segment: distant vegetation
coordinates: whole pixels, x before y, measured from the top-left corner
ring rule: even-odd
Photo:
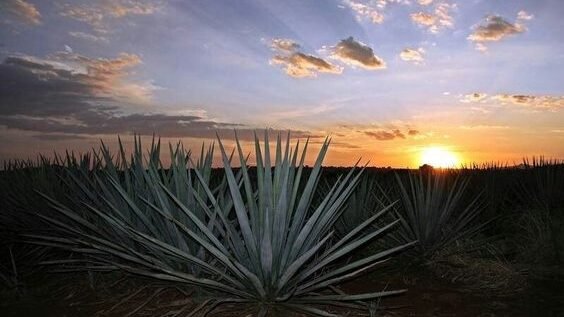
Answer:
[[[307,144],[293,148],[279,136],[272,146],[266,134],[262,143],[256,138],[254,152],[257,166],[247,166],[248,157],[237,143],[234,153],[227,152],[220,140],[218,148],[203,148],[197,156],[177,143],[168,147],[170,165],[161,163],[161,143],[155,139],[148,149],[142,147],[140,138],[136,138],[132,154],[128,155],[123,146],[114,154],[103,143],[99,150],[80,155],[68,154],[50,159],[41,157],[36,161],[14,161],[6,163],[0,177],[0,251],[0,282],[5,290],[22,293],[36,281],[55,272],[69,276],[85,273],[92,288],[98,290],[95,281],[100,275],[116,282],[121,278],[150,280],[159,285],[159,289],[180,288],[194,300],[169,316],[188,311],[198,314],[244,306],[264,317],[282,310],[321,316],[332,316],[347,310],[365,311],[374,317],[382,297],[400,294],[406,290],[372,289],[368,292],[352,294],[339,287],[360,275],[373,273],[387,261],[392,268],[423,267],[447,274],[451,263],[499,263],[530,268],[562,265],[564,256],[564,162],[540,159],[526,160],[519,166],[484,165],[445,170],[426,167],[418,170],[401,170],[355,167],[351,168],[321,167],[330,143],[324,142],[313,167],[304,167]],[[212,169],[213,158],[218,149],[223,165],[221,169]],[[467,275],[467,279],[479,284],[485,278]],[[147,301],[159,296],[156,292]]]

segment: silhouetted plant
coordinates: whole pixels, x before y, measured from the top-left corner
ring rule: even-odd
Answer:
[[[224,169],[225,185],[212,189],[200,168],[192,168],[198,182],[192,183],[188,175],[178,180],[158,168],[156,155],[150,155],[147,170],[130,168],[121,173],[115,168],[106,166],[103,174],[93,176],[91,185],[78,178],[73,178],[75,186],[83,192],[81,205],[67,206],[47,197],[50,206],[67,220],[63,221],[44,216],[59,233],[27,235],[38,242],[72,251],[82,256],[73,260],[50,261],[51,264],[74,265],[85,270],[118,269],[172,283],[182,283],[203,288],[217,298],[207,310],[225,302],[257,304],[261,316],[275,306],[321,316],[332,315],[318,307],[327,305],[366,309],[369,301],[403,291],[385,291],[353,295],[336,292],[333,286],[355,277],[383,261],[392,254],[410,246],[412,241],[345,264],[338,262],[349,254],[389,231],[399,220],[373,230],[364,230],[375,222],[385,209],[361,223],[338,240],[333,237],[334,226],[343,212],[343,205],[354,189],[361,174],[355,167],[334,184],[318,206],[311,205],[322,170],[321,165],[330,143],[325,141],[308,178],[302,178],[307,144],[300,153],[299,146],[290,150],[289,137],[284,148],[279,136],[276,143],[275,160],[272,165],[268,138],[265,134],[264,154],[257,139],[255,140],[256,182],[251,181],[245,157],[237,139],[236,151],[241,168],[235,173],[223,144],[219,142]],[[184,154],[178,150],[168,172],[184,170]],[[144,180],[140,185],[128,185],[128,172]],[[124,173],[125,181],[118,180]],[[188,198],[192,194],[195,204]]]

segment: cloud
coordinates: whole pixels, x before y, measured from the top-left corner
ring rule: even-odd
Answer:
[[[107,33],[108,31],[104,25],[103,22],[105,16],[104,11],[100,8],[96,6],[76,5],[64,4],[60,13],[61,16],[66,17],[82,22],[86,23],[92,26],[96,32],[101,33]]]
[[[115,0],[103,0],[97,3],[84,5],[65,4],[61,5],[60,15],[74,19],[88,24],[92,26],[95,32],[100,33],[108,33],[107,20],[117,19],[129,16],[150,15],[160,10],[163,5],[162,1],[155,1]]]
[[[421,48],[414,49],[408,48],[406,48],[400,52],[400,58],[405,61],[410,61],[416,63],[414,64],[419,64],[423,62],[424,60],[424,56],[425,50]]]
[[[270,65],[281,65],[287,75],[295,78],[316,77],[318,73],[327,73],[338,74],[342,73],[342,68],[332,64],[320,57],[304,53],[299,51],[300,45],[295,41],[288,39],[274,39],[271,44],[271,47],[279,53],[270,59]]]
[[[106,104],[102,109],[107,110],[114,108],[107,105],[109,101],[117,102],[146,101],[150,100],[153,86],[128,80],[129,70],[142,62],[138,56],[134,54],[121,53],[118,57],[113,59],[91,58],[72,53],[58,52],[44,59],[25,55],[8,56],[0,65],[0,77],[3,84],[0,88],[2,99],[0,110],[0,115],[63,115],[67,113],[73,113],[78,108],[91,108],[91,103]]]
[[[273,39],[271,44],[271,48],[278,51],[287,52],[293,52],[297,51],[301,48],[299,44],[296,42],[290,39],[285,39],[279,38],[277,39]]]
[[[429,5],[434,1],[432,0],[418,0],[418,3],[421,5],[425,6]]]
[[[487,46],[482,43],[479,42],[475,44],[475,49],[483,53],[486,53],[488,50]]]
[[[343,0],[343,3],[356,13],[356,17],[359,22],[365,19],[371,20],[370,21],[375,24],[380,24],[384,22],[384,15],[379,11],[386,6],[387,2],[385,1],[378,1],[375,6],[374,3],[370,2],[363,3],[363,2],[356,0]]]
[[[420,131],[413,129],[408,129],[404,134],[400,129],[394,128],[384,130],[380,130],[372,131],[374,130],[363,131],[365,135],[370,136],[368,137],[374,138],[380,141],[385,141],[397,139],[406,139],[407,136],[414,137],[419,135]]]
[[[386,66],[385,62],[379,57],[375,55],[373,49],[364,43],[357,41],[352,37],[339,41],[337,45],[331,48],[331,58],[335,59],[352,66],[357,66],[365,69],[372,70],[384,69]]]
[[[338,74],[342,73],[342,68],[332,64],[319,57],[299,52],[290,54],[289,56],[276,55],[271,59],[271,63],[275,65],[282,65],[287,75],[297,78],[310,77],[316,77],[318,73],[327,73]]]
[[[517,19],[520,20],[532,20],[534,17],[534,15],[530,14],[527,12],[523,10],[522,10],[518,12]]]
[[[497,42],[511,36],[523,33],[527,30],[525,26],[522,22],[533,19],[533,16],[522,10],[518,13],[516,22],[514,24],[509,22],[500,16],[494,15],[488,15],[481,23],[474,27],[473,31],[467,38],[468,40],[473,42],[476,44],[475,48],[482,52],[486,52],[487,50],[486,42]]]
[[[416,13],[412,13],[410,16],[413,22],[414,22],[421,25],[430,27],[434,25],[436,22],[436,16],[430,13],[422,12],[418,12]]]
[[[157,1],[144,2],[137,0],[127,0],[117,1],[113,0],[111,1],[106,1],[104,7],[113,17],[122,17],[130,15],[149,15],[154,13],[161,8],[161,4]]]
[[[0,116],[0,124],[8,128],[48,134],[42,139],[73,139],[95,135],[137,134],[144,135],[151,135],[155,134],[161,137],[174,138],[188,137],[214,139],[217,132],[222,138],[233,139],[234,135],[234,129],[236,129],[240,140],[247,141],[253,140],[255,131],[260,134],[264,129],[253,129],[243,125],[211,121],[195,116],[177,116],[158,113],[151,113],[120,115],[104,111],[88,111],[77,115],[76,119],[81,121],[76,124],[64,124],[50,118],[37,118],[17,116]],[[307,131],[292,130],[292,136],[297,138],[310,137],[319,137]],[[284,130],[270,129],[274,133],[284,133]]]
[[[120,53],[118,57],[114,59],[110,59],[98,58],[94,59],[75,54],[67,54],[55,56],[62,62],[69,63],[75,67],[78,74],[82,80],[86,80],[91,84],[95,84],[95,88],[98,92],[118,98],[122,98],[126,100],[133,100],[137,102],[148,101],[151,99],[153,91],[157,88],[150,83],[134,82],[124,80],[129,74],[128,70],[142,63],[141,59],[137,54]]]
[[[157,134],[164,137],[214,138],[216,131],[229,138],[233,137],[232,129],[237,128],[242,140],[252,140],[254,130],[236,123],[215,122],[196,115],[172,115],[161,113],[143,113],[127,111],[119,106],[127,99],[129,103],[135,102],[135,98],[122,99],[124,88],[131,84],[128,80],[129,69],[138,65],[141,61],[137,55],[123,53],[113,59],[90,58],[74,54],[57,53],[45,59],[29,56],[10,56],[0,63],[0,101],[0,125],[8,128],[34,132],[48,139],[60,139],[78,138],[93,135],[126,134],[135,132],[144,135]],[[295,138],[309,135],[308,131],[292,131]],[[134,83],[134,87],[143,85],[139,83]]]
[[[387,131],[383,130],[373,131],[365,131],[364,133],[369,136],[378,140],[383,141],[392,140],[398,138],[405,139],[405,135],[398,129],[394,129],[394,130]]]
[[[471,93],[473,94],[468,94],[463,96],[463,98],[459,101],[466,103],[478,102],[485,101],[488,95],[484,93]]]
[[[468,103],[472,102],[475,103],[479,102],[482,103],[486,102],[493,103],[498,103],[504,105],[515,105],[534,110],[556,111],[559,110],[564,109],[564,96],[534,95],[512,94],[500,94],[489,96],[484,93],[475,93],[466,95],[460,101]]]
[[[72,31],[68,33],[69,35],[76,38],[94,42],[102,42],[107,43],[109,42],[108,38],[103,36],[99,36],[83,32],[72,32]]]
[[[16,17],[21,22],[31,25],[37,25],[41,24],[41,15],[37,8],[32,4],[23,0],[2,0],[0,3],[0,11],[5,12],[12,16]]]
[[[454,25],[454,19],[451,14],[452,10],[456,9],[456,4],[452,4],[444,2],[437,2],[434,6],[434,10],[431,12],[425,12],[421,11],[410,14],[411,20],[422,27],[426,28],[432,33],[439,33],[442,29],[447,28],[452,28]]]
[[[468,36],[469,41],[480,42],[499,41],[509,36],[521,33],[525,31],[525,29],[522,25],[518,24],[513,24],[505,20],[500,16],[495,16],[491,15],[486,17],[484,21],[474,29],[473,33]]]
[[[502,102],[502,104],[509,104],[521,106],[529,108],[536,110],[545,110],[554,111],[564,109],[564,96],[551,96],[519,95],[502,94],[491,97],[493,99]]]
[[[316,56],[304,53],[300,51],[301,46],[293,40],[289,39],[274,39],[269,46],[275,51],[279,53],[270,59],[270,65],[281,65],[282,67],[289,76],[297,78],[310,77],[316,77],[318,73],[324,73],[341,74],[344,68],[333,64],[321,57]],[[353,37],[348,38],[340,41],[333,47],[323,47],[319,52],[329,53],[331,58],[352,66],[372,70],[381,69],[386,67],[385,63],[382,59],[375,55],[372,48],[360,42],[355,41]]]
[[[360,22],[367,20],[374,24],[382,24],[385,19],[384,11],[389,4],[411,5],[411,0],[341,0],[342,5],[338,6],[343,8],[347,7],[353,11],[355,15],[356,20]]]

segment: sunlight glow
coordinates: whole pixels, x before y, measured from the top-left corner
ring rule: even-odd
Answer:
[[[447,149],[440,147],[426,147],[422,152],[420,156],[420,165],[427,164],[437,168],[448,168],[457,167],[459,164],[459,159],[455,153]]]

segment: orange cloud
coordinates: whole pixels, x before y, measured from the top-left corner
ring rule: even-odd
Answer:
[[[503,94],[501,95],[497,95],[492,98],[501,102],[525,107],[538,110],[547,110],[554,111],[564,109],[564,96],[545,96],[523,95],[513,95]]]
[[[41,24],[41,15],[37,8],[34,5],[23,0],[2,0],[0,3],[0,9],[14,16],[26,24],[35,25]]]
[[[485,44],[487,42],[497,42],[511,36],[523,33],[527,30],[523,22],[533,19],[533,15],[528,14],[526,11],[522,10],[518,12],[516,23],[510,23],[500,16],[494,15],[486,16],[482,23],[474,27],[473,32],[466,38],[476,44],[476,49],[482,52],[486,52],[488,48]]]
[[[406,139],[406,136],[400,129],[395,128],[388,130],[381,130],[371,131],[373,130],[364,131],[364,134],[372,138],[374,138],[380,141],[385,141],[397,139],[397,138],[402,139]],[[421,133],[417,130],[413,129],[408,129],[406,133],[409,136],[415,136]]]
[[[45,59],[41,59],[25,56],[9,59],[15,62],[22,63],[25,61],[36,64],[34,72],[38,72],[43,68],[38,65],[44,65],[48,71],[45,76],[57,75],[57,77],[72,80],[86,86],[94,95],[123,99],[124,101],[145,102],[150,100],[153,92],[156,88],[150,83],[136,82],[125,79],[130,75],[129,70],[143,62],[137,54],[124,53],[120,53],[118,57],[113,59],[99,58],[92,58],[73,53],[65,52],[58,52]]]
[[[416,63],[414,64],[419,64],[423,62],[424,60],[424,53],[425,53],[424,49],[420,48],[415,49],[407,48],[400,52],[400,58],[405,61],[410,61]]]
[[[475,28],[473,33],[468,36],[468,40],[476,42],[499,41],[511,35],[521,33],[525,31],[525,29],[522,25],[518,24],[513,24],[505,20],[499,16],[487,16],[484,22],[480,25]]]
[[[456,4],[450,4],[445,2],[441,2],[436,4],[434,10],[431,12],[424,12],[422,11],[410,14],[410,17],[413,22],[423,27],[428,29],[432,33],[438,33],[442,29],[447,27],[451,28],[454,24],[454,19],[451,14],[451,11],[456,8]],[[428,4],[432,4],[429,0],[424,2]]]
[[[460,101],[465,103],[478,102],[484,101],[487,97],[488,95],[484,93],[471,93],[473,94],[468,94],[463,96],[463,97]]]
[[[429,26],[427,27],[433,26],[436,22],[437,17],[432,14],[424,12],[419,12],[415,13],[412,13],[410,16],[413,22],[425,26]]]
[[[554,111],[564,109],[564,96],[533,95],[511,94],[500,94],[489,96],[486,93],[476,93],[466,95],[459,101],[469,103],[485,102],[494,103],[500,103],[504,105],[516,105],[535,110],[545,110]]]
[[[342,73],[342,67],[337,66],[332,64],[320,57],[304,53],[299,51],[301,46],[293,40],[289,39],[273,39],[270,47],[279,53],[270,59],[270,65],[281,65],[287,75],[297,78],[316,77],[318,73],[327,73],[338,74]]]
[[[126,1],[105,1],[104,7],[112,16],[117,17],[122,17],[130,15],[149,15],[154,13],[162,6],[157,2],[145,2],[128,0]]]
[[[277,39],[273,39],[271,44],[271,48],[278,51],[287,52],[294,52],[300,49],[300,45],[296,42],[290,39],[284,39],[281,38]]]
[[[122,18],[127,16],[148,15],[155,13],[162,7],[161,1],[147,1],[117,0],[113,1],[105,0],[96,4],[78,5],[64,4],[60,13],[61,16],[68,17],[88,24],[92,26],[97,33],[107,33],[108,30],[105,22],[111,18],[115,19]]]
[[[282,65],[287,75],[297,78],[310,77],[316,77],[317,73],[327,73],[338,74],[342,73],[342,68],[332,64],[319,57],[299,52],[295,52],[287,56],[277,55],[271,59],[271,64],[278,65]]]
[[[366,18],[370,20],[373,24],[380,24],[384,22],[384,15],[378,10],[384,8],[386,4],[385,1],[377,3],[376,7],[369,3],[363,3],[357,0],[344,0],[343,3],[356,13],[357,20],[361,20]]]
[[[364,43],[357,41],[352,37],[341,40],[336,46],[331,49],[332,53],[331,58],[335,59],[352,66],[357,66],[365,69],[372,70],[384,69],[386,66],[385,62],[379,57],[375,55],[373,49]]]

